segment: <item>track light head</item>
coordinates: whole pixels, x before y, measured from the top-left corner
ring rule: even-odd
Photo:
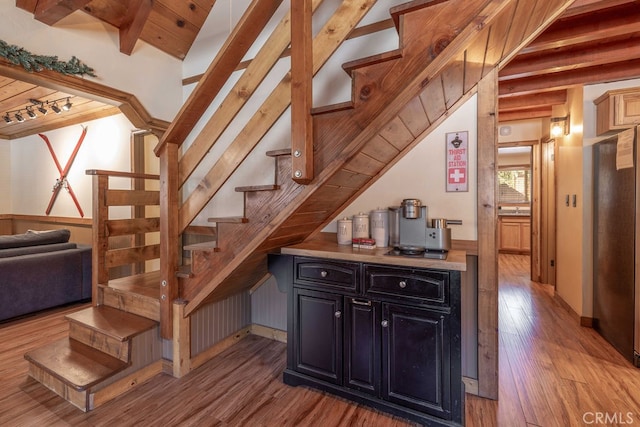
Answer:
[[[45,107],[44,109],[44,105],[41,103],[37,108],[37,110],[43,115],[45,115],[49,112],[48,111]]]
[[[71,109],[72,105],[72,103],[70,103],[69,98],[67,98],[67,102],[63,105],[62,109],[65,111],[69,111]]]
[[[25,121],[24,117],[18,112],[19,113],[15,113],[15,119],[19,122],[21,123]]]
[[[7,112],[3,117],[4,121],[8,124],[13,122],[13,121]]]
[[[31,107],[26,107],[26,112],[28,116],[32,119],[34,119],[38,116],[37,115],[33,110]]]
[[[58,102],[53,102],[53,103],[50,108],[54,113],[59,114],[62,112],[60,108],[57,103]]]

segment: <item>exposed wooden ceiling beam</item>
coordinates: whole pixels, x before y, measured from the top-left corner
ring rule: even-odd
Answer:
[[[499,99],[499,108],[500,112],[538,108],[550,105],[560,105],[566,103],[567,99],[567,90],[558,90],[556,91],[540,93],[529,95],[505,97]]]
[[[575,69],[583,67],[590,67],[626,61],[640,58],[640,37],[632,37],[619,40],[615,40],[603,43],[597,43],[586,45],[582,45],[577,49],[555,49],[550,52],[516,56],[514,60],[500,71],[500,81]]]
[[[149,16],[153,7],[153,0],[130,0],[128,9],[122,25],[119,29],[120,52],[121,52],[130,56]]]
[[[577,44],[590,42],[596,39],[613,38],[620,37],[635,32],[640,32],[640,9],[636,1],[603,11],[587,15],[577,15],[559,19],[542,34],[525,48],[521,50],[520,54],[525,54]]]
[[[552,116],[552,106],[547,106],[533,109],[527,109],[511,111],[504,111],[506,112],[499,111],[499,115],[498,115],[500,123],[505,122],[537,119],[544,118]]]
[[[86,6],[91,0],[39,0],[36,5],[34,13],[34,18],[48,25],[53,25],[73,12]]]
[[[640,59],[634,59],[634,60],[604,65],[589,67],[549,74],[504,81],[500,83],[499,92],[499,96],[508,96],[519,95],[563,89],[577,85],[583,85],[610,82],[630,79],[635,78],[640,78]]]

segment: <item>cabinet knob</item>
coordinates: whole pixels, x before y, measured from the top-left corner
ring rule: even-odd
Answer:
[[[327,271],[321,271],[321,277],[325,278],[325,276],[326,278],[328,274]]]
[[[381,322],[381,326],[385,328],[389,326],[389,324],[388,320],[384,320]]]
[[[336,318],[340,318],[342,314],[341,311],[336,311],[334,314],[334,315]]]
[[[406,281],[400,281],[399,283],[399,287],[403,289],[405,288],[407,284]]]

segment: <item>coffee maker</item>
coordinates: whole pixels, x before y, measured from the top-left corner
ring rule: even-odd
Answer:
[[[435,219],[429,222],[427,214],[429,210],[417,199],[404,199],[400,207],[389,207],[390,239],[390,245],[394,249],[388,254],[393,255],[420,256],[444,259],[451,245],[451,231],[447,226],[445,219]]]

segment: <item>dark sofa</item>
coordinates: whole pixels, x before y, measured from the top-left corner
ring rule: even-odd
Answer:
[[[69,243],[70,231],[65,229],[40,232],[30,230],[26,233],[0,237],[0,321],[69,303],[91,300],[91,246]]]

